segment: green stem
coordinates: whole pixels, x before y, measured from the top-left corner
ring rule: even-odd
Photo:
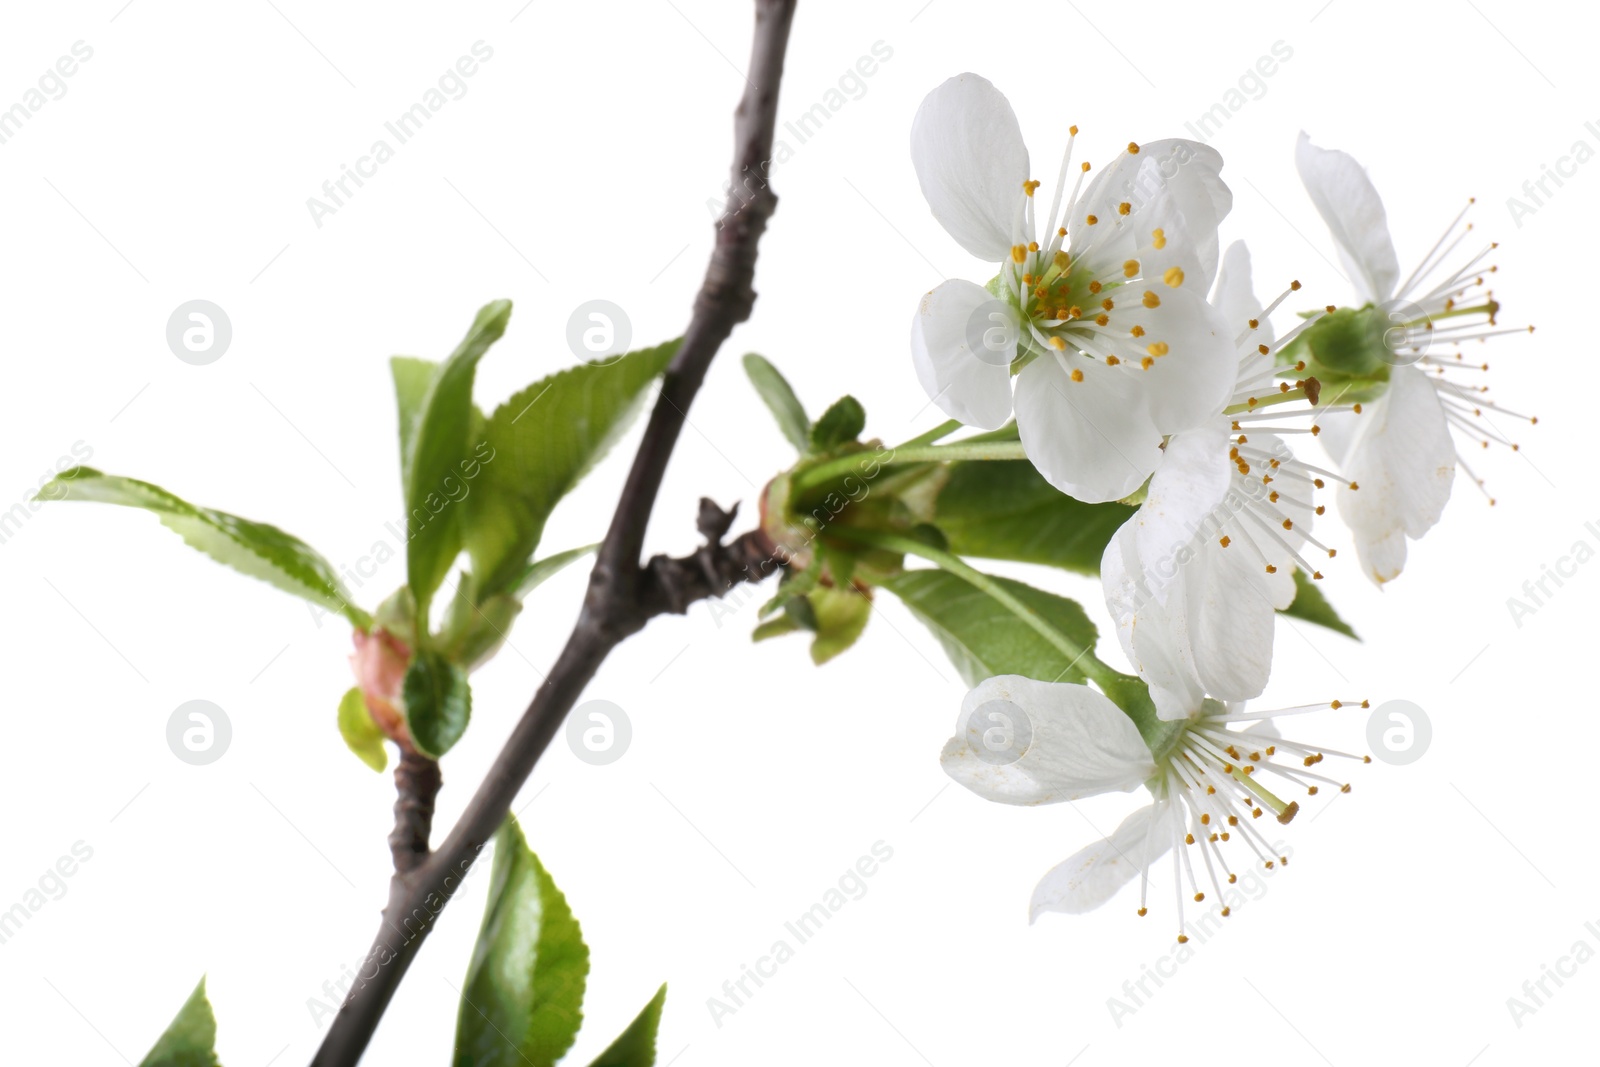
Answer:
[[[890,456],[881,463],[887,465],[964,460],[1018,460],[1027,458],[1021,444],[1016,442],[992,442],[994,443],[905,446],[893,449]],[[855,453],[837,457],[798,472],[792,482],[793,491],[798,493],[813,489],[856,471],[864,459],[873,458],[869,453]]]
[[[912,438],[895,447],[895,451],[902,449],[931,444],[956,431],[963,425],[959,420],[951,419],[918,436]]]

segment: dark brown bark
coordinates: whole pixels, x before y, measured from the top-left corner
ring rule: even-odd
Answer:
[[[756,0],[754,38],[746,90],[736,111],[731,192],[689,326],[665,377],[590,579],[584,606],[569,640],[460,819],[437,850],[393,877],[380,929],[345,1002],[311,1064],[315,1067],[349,1067],[358,1061],[435,918],[459,887],[463,876],[504,819],[512,800],[609,651],[658,613],[681,612],[695,599],[719,595],[742,580],[758,580],[773,570],[770,545],[758,530],[722,545],[733,516],[702,501],[700,528],[708,544],[689,558],[656,558],[640,567],[643,538],[668,461],[711,360],[736,325],[749,317],[755,298],[753,281],[758,242],[777,203],[765,177],[771,160],[779,85],[796,0]]]

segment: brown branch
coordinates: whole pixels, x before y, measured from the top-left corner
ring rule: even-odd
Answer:
[[[735,150],[728,203],[689,326],[665,377],[596,563],[580,617],[563,650],[459,820],[437,851],[393,878],[380,929],[347,998],[311,1064],[315,1067],[350,1067],[358,1061],[433,922],[459,886],[466,871],[506,817],[509,806],[579,696],[609,652],[656,614],[683,610],[693,599],[722,593],[738,580],[757,579],[770,571],[771,548],[759,531],[721,545],[733,516],[702,503],[701,528],[709,543],[692,557],[639,564],[644,534],[668,461],[711,360],[736,325],[749,317],[755,298],[753,279],[758,244],[777,201],[765,180],[775,131],[777,99],[795,0],[756,0],[755,26],[747,88],[735,113]]]

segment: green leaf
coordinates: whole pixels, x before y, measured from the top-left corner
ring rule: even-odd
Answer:
[[[1297,592],[1294,601],[1282,613],[1289,616],[1299,618],[1328,628],[1356,640],[1361,640],[1353,628],[1339,617],[1317,584],[1307,578],[1303,571],[1297,568],[1293,574]]]
[[[792,614],[785,613],[761,623],[752,631],[752,642],[758,642],[800,631],[806,629]]]
[[[809,594],[808,600],[814,612],[816,633],[810,648],[811,658],[816,665],[821,665],[845,651],[857,641],[864,630],[871,613],[871,602],[867,595],[851,588],[847,589],[820,587]]]
[[[884,582],[935,635],[965,682],[970,686],[994,675],[1017,674],[1043,681],[1083,682],[1085,676],[1066,655],[989,594],[943,570],[911,570]],[[1076,602],[1003,577],[989,577],[1082,648],[1092,649],[1098,636],[1095,626]]]
[[[405,491],[408,531],[407,576],[418,606],[419,630],[424,630],[430,601],[462,548],[461,508],[455,506],[469,460],[466,455],[474,427],[472,396],[477,362],[504,333],[512,304],[502,299],[482,307],[462,342],[431,379],[417,410],[407,453]]]
[[[401,685],[408,730],[416,747],[426,755],[438,759],[462,737],[470,718],[471,696],[466,670],[435,650],[419,649],[413,656]]]
[[[343,695],[338,708],[338,725],[340,733],[350,751],[375,771],[380,773],[385,770],[387,762],[387,751],[384,745],[385,736],[372,718],[367,708],[362,690],[358,687],[353,687]]]
[[[949,476],[936,501],[934,521],[947,537],[950,550],[958,555],[1045,564],[1092,576],[1098,575],[1103,551],[1118,528],[1134,514],[1131,509],[1118,503],[1084,504],[1053,488],[1028,461],[966,461],[949,464]]]
[[[487,908],[462,992],[456,1036],[454,1067],[549,1067],[571,1047],[582,1018],[581,1006],[589,967],[589,951],[562,893],[529,848],[515,818],[508,815],[497,833]]]
[[[810,440],[812,450],[816,452],[827,452],[842,444],[857,440],[865,428],[865,413],[861,404],[854,397],[846,395],[830,406],[811,429]]]
[[[371,623],[370,615],[350,602],[350,597],[333,566],[326,559],[297,538],[273,526],[191,504],[153,484],[134,479],[108,475],[89,467],[75,467],[60,473],[40,490],[37,499],[99,502],[148,510],[194,548],[223,564],[346,617],[356,628],[367,629]]]
[[[549,556],[530,564],[519,580],[515,583],[514,596],[520,599],[524,598],[540,585],[572,563],[598,550],[601,546],[597,543],[568,550]]]
[[[667,989],[664,983],[653,998],[617,1039],[592,1063],[590,1067],[653,1067],[656,1059],[656,1040]]]
[[[214,1051],[216,1024],[214,1014],[205,992],[205,980],[203,976],[195,989],[166,1030],[141,1062],[140,1067],[218,1067],[219,1062]]]
[[[409,487],[413,447],[424,401],[440,366],[439,362],[408,356],[393,356],[390,361],[396,396],[403,492]]]
[[[743,358],[744,369],[759,395],[773,416],[785,438],[803,455],[808,449],[810,433],[810,420],[788,382],[772,363],[756,353],[748,353]]]
[[[672,341],[655,348],[634,351],[607,364],[581,364],[539,381],[513,396],[489,418],[481,448],[482,471],[465,501],[466,547],[471,555],[480,598],[512,589],[524,575],[552,509],[614,444],[642,405],[645,387],[667,367],[680,342]]]

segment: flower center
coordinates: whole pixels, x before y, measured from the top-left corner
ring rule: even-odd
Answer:
[[[1369,707],[1368,701],[1318,704],[1267,712],[1232,712],[1219,702],[1207,700],[1200,714],[1183,725],[1166,751],[1157,755],[1157,773],[1147,784],[1158,804],[1177,805],[1182,818],[1172,820],[1174,863],[1173,875],[1179,919],[1178,942],[1187,942],[1183,918],[1185,887],[1195,903],[1205,901],[1190,853],[1199,851],[1207,879],[1219,899],[1226,899],[1221,885],[1238,882],[1228,857],[1240,850],[1223,848],[1238,837],[1265,869],[1288,863],[1253,823],[1269,812],[1281,824],[1289,824],[1298,812],[1299,802],[1278,795],[1295,788],[1305,788],[1307,796],[1316,796],[1324,784],[1349,793],[1351,786],[1314,770],[1330,756],[1370,763],[1370,757],[1339,752],[1282,738],[1268,721],[1276,716],[1347,706]],[[1148,869],[1141,883],[1140,916],[1147,914]],[[1219,913],[1226,918],[1232,909],[1225,905]]]

